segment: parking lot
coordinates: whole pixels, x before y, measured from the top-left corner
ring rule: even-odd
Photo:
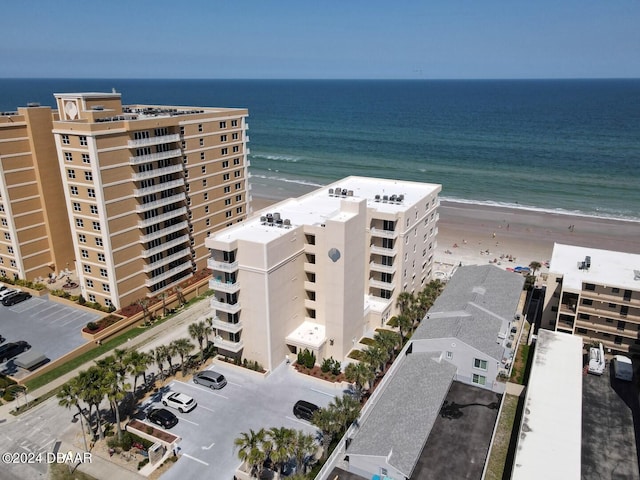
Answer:
[[[342,395],[342,388],[313,380],[295,372],[292,367],[283,363],[266,378],[262,378],[251,372],[216,361],[211,369],[223,374],[229,383],[221,390],[212,390],[192,382],[173,381],[168,389],[162,390],[142,406],[145,412],[154,407],[161,407],[160,399],[169,390],[184,393],[194,398],[199,404],[193,411],[184,414],[172,409],[180,421],[169,431],[182,437],[180,445],[181,459],[161,478],[180,480],[187,478],[209,478],[232,479],[236,469],[240,464],[233,442],[242,432],[256,431],[261,428],[284,427],[302,430],[314,434],[318,430],[308,422],[295,418],[291,409],[297,400],[304,399],[324,408],[336,396]],[[139,418],[143,419],[144,413],[140,412]]]
[[[43,354],[50,360],[56,359],[87,342],[80,333],[81,328],[91,321],[95,321],[101,317],[101,313],[65,305],[49,300],[47,296],[42,297],[34,297],[10,307],[0,306],[0,334],[6,338],[6,342],[13,342],[21,340],[27,341],[33,349]],[[0,370],[6,370],[13,374],[16,370],[11,361],[6,364],[0,365]]]
[[[638,465],[638,453],[636,441],[640,423],[640,408],[638,402],[638,390],[634,382],[627,382],[616,379],[608,365],[602,376],[585,375],[583,379],[582,452],[582,478],[625,479],[637,480],[640,476]]]

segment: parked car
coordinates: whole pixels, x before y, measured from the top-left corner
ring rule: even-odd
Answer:
[[[148,412],[147,417],[148,420],[164,428],[170,429],[178,423],[178,419],[173,413],[168,410],[164,408],[160,408],[156,409],[153,409]]]
[[[1,302],[5,306],[11,306],[26,300],[32,297],[30,293],[20,291],[8,296],[3,298]]]
[[[320,408],[316,405],[307,401],[300,400],[293,406],[293,412],[296,418],[302,419],[310,421],[315,411],[316,411]]]
[[[18,292],[19,290],[8,288],[3,289],[5,290],[0,291],[0,300],[2,300],[5,298]]]
[[[25,352],[32,347],[25,341],[18,341],[4,344],[0,346],[0,363],[4,363],[13,358],[19,354]]]
[[[224,387],[227,383],[226,378],[221,374],[211,370],[204,370],[194,375],[193,380],[195,384],[201,384],[204,386],[214,389],[220,389]]]
[[[164,396],[161,403],[165,406],[171,407],[176,409],[182,413],[188,412],[192,410],[197,406],[197,402],[191,397],[185,394],[176,392],[170,392]]]

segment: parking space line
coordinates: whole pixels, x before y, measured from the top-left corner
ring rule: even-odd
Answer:
[[[213,413],[215,413],[215,410],[209,408],[202,405],[199,405],[199,407],[204,409]]]
[[[199,424],[195,422],[188,420],[183,417],[179,416],[176,417],[182,421],[192,424],[196,426],[199,426]]]
[[[303,421],[299,419],[292,417],[286,416],[287,419],[296,422],[301,423],[301,424],[309,426],[309,425],[313,426],[314,425],[309,422]]]
[[[310,388],[310,390],[330,397],[334,398],[337,396],[334,394],[329,393],[319,390],[318,390],[314,388]]]
[[[188,454],[185,453],[181,454],[185,457],[198,462],[206,466],[209,466],[209,463],[203,461]]]
[[[201,391],[207,391],[212,394],[226,399],[230,399],[229,398],[223,395],[217,393],[211,389],[197,385],[189,383],[183,382],[179,382],[183,385],[185,385],[198,390]]]

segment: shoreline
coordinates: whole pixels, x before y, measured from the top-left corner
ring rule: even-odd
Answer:
[[[554,213],[533,209],[453,201],[440,199],[437,242],[434,255],[434,271],[440,270],[447,274],[458,265],[478,265],[491,263],[505,269],[520,266],[527,267],[533,260],[543,264],[542,272],[549,270],[543,265],[551,259],[553,244],[557,243],[640,254],[640,222],[631,220],[589,216],[580,214]],[[256,212],[295,195],[287,195],[283,189],[267,197],[253,192],[250,211]],[[309,187],[308,192],[316,188]]]

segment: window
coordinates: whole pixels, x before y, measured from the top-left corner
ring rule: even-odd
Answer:
[[[204,139],[202,138],[199,139],[199,144],[200,146],[204,146]]]
[[[446,358],[450,360],[453,358],[453,352],[449,351],[447,351],[446,354]]]
[[[593,300],[589,299],[582,299],[582,304],[585,305],[591,305],[593,304]]]
[[[225,217],[228,218],[230,218],[232,216],[232,212],[230,211],[226,211],[225,213]]]
[[[76,227],[83,228],[84,226],[84,224],[83,219],[79,218],[76,218],[75,221]]]
[[[594,291],[595,289],[595,284],[586,283],[584,289],[590,291]]]
[[[64,152],[65,161],[71,162],[73,161],[73,157],[71,152]]]
[[[103,246],[103,242],[101,237],[96,237],[95,240],[96,245],[99,246]]]
[[[221,155],[228,155],[228,148],[222,148],[221,151]]]
[[[78,195],[78,187],[74,186],[71,186],[70,189],[71,194],[74,195]]]
[[[222,142],[226,142],[227,140],[227,135],[221,135],[220,140]]]
[[[241,176],[241,171],[238,170],[234,172],[234,177],[237,178]]]
[[[485,385],[486,383],[486,377],[481,375],[475,374],[473,374],[472,381],[474,383],[480,385]]]
[[[80,145],[82,146],[86,146],[88,145],[87,138],[86,136],[81,136],[79,137]]]
[[[229,166],[229,162],[227,161],[223,161],[222,164],[222,168],[228,168]]]
[[[186,169],[184,171],[184,178],[189,178],[189,171],[190,170]]]
[[[86,286],[89,288],[93,288],[94,285],[93,280],[89,279],[87,279],[86,282]]]
[[[235,158],[233,161],[233,165],[240,165],[240,160],[239,158]]]
[[[84,154],[83,152],[82,157],[82,162],[85,164],[90,164],[90,158],[89,154]]]
[[[228,193],[230,192],[230,188],[229,186],[225,186],[224,189],[224,193]]]
[[[205,187],[207,186],[207,179],[203,179],[202,182],[202,186]]]
[[[206,166],[204,165],[202,166],[201,167],[201,173],[204,174],[206,173]]]
[[[198,126],[198,132],[203,132],[203,126],[204,125],[200,124]]]
[[[238,125],[238,121],[236,120],[231,120],[231,126],[233,127],[237,127]]]
[[[191,184],[187,183],[185,185],[185,190],[186,192],[190,192],[190,185]]]
[[[237,214],[241,214],[243,211],[243,207],[241,206],[236,208],[236,212]]]
[[[233,146],[232,151],[233,153],[237,153],[239,150],[239,146],[235,145],[237,146]]]
[[[83,264],[83,269],[85,273],[91,273],[91,266],[86,264]]]
[[[209,227],[210,225],[210,219],[207,218],[205,222],[206,226]]]
[[[90,205],[90,210],[92,214],[98,214],[98,207],[95,205]]]
[[[486,360],[476,359],[478,358],[474,359],[474,368],[484,370],[486,371],[487,369],[487,362]]]
[[[206,191],[203,195],[203,199],[206,200],[208,200],[208,194]]]
[[[95,191],[96,190],[92,188],[88,188],[87,191],[88,197],[91,198],[95,198],[96,196]]]
[[[232,140],[238,140],[238,133],[236,132],[235,131],[232,135]]]
[[[188,158],[187,156],[183,156],[183,163],[186,164],[188,163]]]
[[[226,121],[221,121],[219,124],[219,126],[221,129],[226,128]]]
[[[84,234],[79,234],[78,237],[79,242],[82,243],[86,243],[86,235]]]
[[[77,202],[73,202],[73,210],[77,212],[80,212],[81,210],[81,204]]]
[[[96,302],[96,298],[95,294],[89,294],[88,297],[89,302],[95,303]]]
[[[90,181],[92,181],[92,172],[88,171],[85,171],[84,174],[85,180]]]
[[[225,199],[224,204],[226,206],[231,205],[231,199]]]
[[[12,267],[16,267],[17,265],[15,260],[13,259],[11,259],[10,262],[10,266]]]
[[[223,174],[223,181],[227,181],[230,180],[230,176],[227,172],[226,174]]]
[[[67,175],[69,179],[74,179],[76,178],[75,171],[74,169],[68,169],[67,171]]]
[[[93,230],[98,231],[102,230],[101,229],[101,226],[99,222],[94,221],[93,223],[92,221],[93,226]]]
[[[205,160],[205,152],[200,152],[200,158],[201,160]]]
[[[235,200],[238,202],[242,201],[242,195],[240,194],[241,195],[236,195]]]
[[[97,255],[98,261],[103,262],[105,262],[105,254],[103,253],[98,253]]]
[[[204,211],[205,213],[209,213],[209,206],[207,206],[209,205],[205,206]]]
[[[235,185],[235,189],[238,190],[242,188],[242,183],[236,183]]]
[[[4,226],[8,226],[8,223],[6,219],[4,218],[3,217],[1,221],[3,227]]]
[[[89,258],[89,254],[87,250],[83,249],[81,249],[81,254],[82,258]]]
[[[578,334],[586,335],[587,333],[587,329],[581,328],[577,328],[576,330]]]
[[[62,144],[67,145],[70,143],[69,140],[69,136],[65,134],[61,136],[62,140]]]
[[[4,236],[6,240],[11,240],[11,237],[9,232],[4,232]]]
[[[616,294],[620,292],[620,289],[618,288],[612,288],[612,293]]]
[[[100,268],[100,275],[103,277],[107,278],[108,276],[107,270],[103,268]]]

